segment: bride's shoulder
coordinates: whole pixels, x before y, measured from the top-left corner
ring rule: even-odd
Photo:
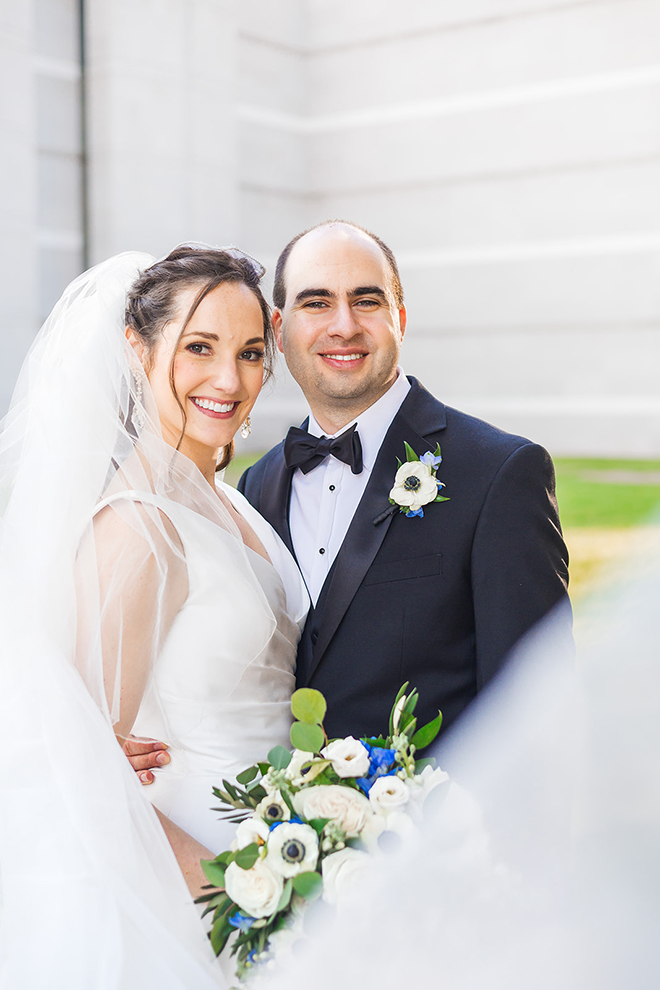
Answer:
[[[169,501],[150,492],[125,491],[116,492],[101,499],[95,508],[92,518],[92,530],[97,553],[113,557],[126,554],[137,556],[163,557],[170,566],[185,559],[184,547],[173,517]]]

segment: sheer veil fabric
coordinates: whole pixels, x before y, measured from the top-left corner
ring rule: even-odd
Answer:
[[[591,601],[575,665],[551,616],[522,644],[508,668],[441,743],[436,756],[455,781],[443,793],[440,787],[422,833],[395,856],[384,859],[368,885],[362,882],[354,900],[346,903],[333,928],[324,923],[305,951],[269,986],[269,990],[377,986],[382,990],[437,986],[447,990],[653,990],[660,978],[660,684],[660,540],[656,540],[646,559],[635,562],[634,576],[608,592]]]
[[[160,506],[174,500],[203,515],[241,542],[230,515],[194,465],[163,442],[148,382],[124,336],[125,291],[154,258],[133,252],[117,256],[83,274],[69,286],[36,339],[25,362],[0,438],[0,887],[1,893],[0,984],[8,990],[27,988],[202,988],[223,985],[195,908],[157,818],[115,740],[112,726],[123,718],[119,687],[123,662],[146,682],[176,604],[186,593],[186,561],[177,533]],[[276,624],[267,601],[254,580],[253,591],[263,612],[259,635],[246,640],[257,655]],[[143,594],[149,588],[138,633],[125,616],[126,593]],[[243,571],[236,579],[250,581],[250,562],[243,550]],[[94,509],[101,496],[116,496],[94,517]]]

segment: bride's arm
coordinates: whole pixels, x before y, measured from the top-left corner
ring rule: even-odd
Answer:
[[[78,575],[81,623],[79,650],[88,654],[93,648],[94,626],[98,624],[105,694],[118,742],[122,745],[134,725],[153,665],[174,618],[188,596],[187,566],[179,537],[170,520],[158,510],[123,500],[119,506],[115,503],[105,507],[95,517],[93,527],[93,546],[98,582],[98,607],[89,599],[89,569],[85,574],[83,554]],[[196,897],[206,882],[199,860],[213,858],[213,854],[156,809],[190,891]]]

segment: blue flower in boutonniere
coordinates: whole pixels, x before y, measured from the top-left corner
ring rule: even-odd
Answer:
[[[427,452],[420,457],[414,452],[407,442],[404,442],[407,460],[403,465],[399,460],[399,468],[396,474],[394,485],[389,495],[389,500],[392,505],[398,506],[400,511],[409,516],[424,517],[423,506],[436,501],[444,501],[449,499],[439,493],[445,485],[437,479],[436,472],[442,460],[440,445],[437,445],[435,453]]]

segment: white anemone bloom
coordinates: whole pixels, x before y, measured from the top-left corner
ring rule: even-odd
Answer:
[[[396,473],[394,486],[390,492],[389,496],[396,504],[407,507],[414,511],[435,500],[438,493],[438,484],[431,468],[420,460],[403,463]]]
[[[288,878],[303,872],[315,871],[319,853],[317,832],[310,826],[305,824],[293,822],[287,822],[278,826],[271,831],[268,839],[266,863],[274,872],[283,877]]]

